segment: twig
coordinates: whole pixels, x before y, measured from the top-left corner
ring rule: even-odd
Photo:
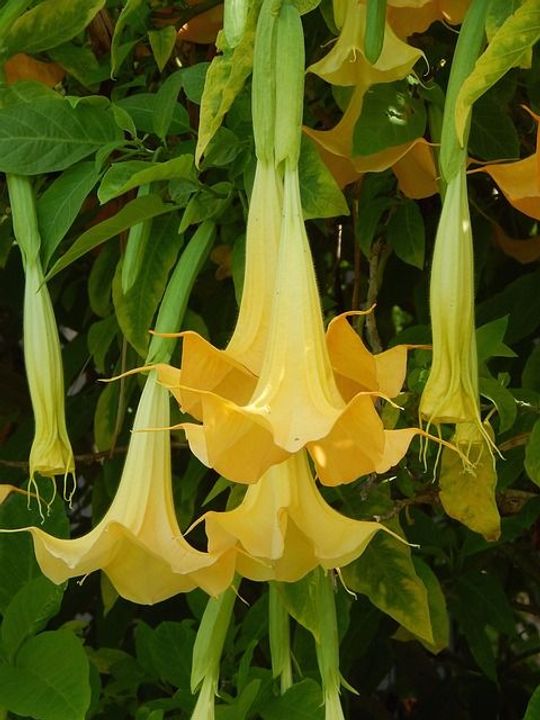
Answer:
[[[376,303],[379,289],[379,264],[384,247],[384,241],[379,238],[373,244],[371,250],[371,255],[369,261],[369,271],[368,288],[366,302],[366,307],[370,308]],[[376,324],[375,316],[373,312],[367,315],[365,320],[366,328],[366,332],[371,348],[374,353],[380,353],[382,350],[382,345]]]
[[[74,456],[76,464],[83,465],[90,465],[98,463],[109,458],[113,455],[117,455],[126,454],[129,446],[125,445],[123,446],[117,446],[110,450],[93,453],[78,454]],[[13,461],[0,458],[0,466],[2,466],[27,471],[29,466],[28,461]],[[187,441],[176,441],[171,443],[172,449],[183,449],[187,448]]]

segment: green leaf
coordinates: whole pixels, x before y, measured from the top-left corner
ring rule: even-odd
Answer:
[[[293,4],[301,15],[305,14],[311,11],[320,5],[321,0],[293,0],[292,4]]]
[[[128,26],[136,24],[140,21],[141,15],[144,16],[149,12],[149,8],[144,0],[126,0],[121,12],[115,24],[113,37],[111,44],[111,74],[114,79],[117,75],[119,70],[129,51],[133,47],[133,43],[121,45],[122,36]]]
[[[187,99],[200,106],[205,84],[206,76],[210,63],[204,62],[200,62],[198,63],[182,69],[183,77],[183,86]]]
[[[527,444],[525,456],[525,468],[530,479],[536,484],[540,486],[540,418],[534,425]]]
[[[504,343],[504,338],[507,332],[509,316],[505,316],[492,321],[483,325],[476,330],[476,336],[478,363],[481,364],[493,357],[516,357],[515,352]]]
[[[0,39],[0,55],[6,57],[15,53],[24,52],[32,54],[55,47],[70,40],[82,31],[105,5],[105,0],[44,0],[33,8],[19,17],[14,21],[7,34]]]
[[[187,205],[181,220],[179,231],[181,233],[185,232],[191,225],[200,223],[206,220],[215,220],[221,217],[230,204],[232,196],[232,187],[230,183],[224,182],[220,182],[210,187],[213,192],[205,190],[197,193],[191,197]]]
[[[386,83],[374,85],[368,90],[365,96],[361,114],[356,124],[353,135],[353,155],[370,155],[390,147],[402,144],[413,140],[423,135],[426,127],[426,110],[423,102],[411,94],[409,85],[405,80],[393,83]]]
[[[523,720],[537,720],[540,716],[540,684],[534,692],[529,701],[527,708],[526,713]]]
[[[504,432],[512,427],[516,419],[517,413],[517,406],[514,398],[511,392],[496,380],[490,377],[481,377],[479,380],[479,386],[480,394],[490,400],[496,406],[499,417],[500,425],[500,432]]]
[[[426,588],[427,592],[430,618],[433,637],[433,643],[429,643],[425,640],[421,640],[431,652],[437,653],[448,647],[450,640],[450,625],[445,597],[439,581],[437,577],[429,565],[416,555],[413,555],[413,561],[416,573]]]
[[[390,218],[387,228],[386,238],[398,257],[404,262],[422,270],[424,266],[425,248],[425,231],[422,213],[414,200],[404,200],[397,208]]]
[[[176,42],[177,32],[175,27],[170,25],[164,27],[159,30],[152,30],[148,32],[149,40],[153,55],[160,72],[162,72],[173,51]]]
[[[261,685],[261,679],[252,679],[242,690],[238,696],[230,704],[224,705],[219,705],[216,709],[216,720],[245,720],[252,715],[250,711],[259,693]]]
[[[127,111],[132,118],[136,127],[140,132],[149,133],[155,133],[153,120],[159,109],[159,102],[157,94],[147,93],[138,93],[116,101],[115,104]],[[178,135],[186,133],[191,131],[188,113],[185,107],[178,102],[174,106],[172,118],[169,129],[170,134]]]
[[[153,318],[164,292],[169,274],[184,239],[177,234],[178,219],[174,213],[154,223],[146,243],[139,250],[140,255],[139,272],[135,282],[126,294],[122,294],[121,279],[121,264],[118,265],[113,284],[113,300],[119,325],[126,338],[142,358],[146,358]]]
[[[478,324],[483,324],[495,318],[499,318],[505,314],[509,314],[508,330],[506,336],[506,341],[512,344],[528,336],[540,326],[540,294],[537,290],[540,282],[540,271],[536,270],[521,276],[509,284],[500,292],[491,296],[480,304],[477,308],[476,316]]]
[[[97,371],[103,374],[105,373],[105,359],[108,351],[119,330],[118,322],[116,316],[113,314],[92,324],[88,330],[87,341],[88,349],[94,361]]]
[[[37,204],[38,220],[41,238],[41,250],[43,267],[45,271],[54,252],[66,234],[79,213],[86,198],[99,179],[100,174],[96,168],[94,162],[84,161],[69,168],[50,184],[39,198]]]
[[[475,103],[472,116],[469,144],[469,150],[472,155],[486,161],[503,159],[519,158],[520,148],[520,142],[518,133],[511,119],[501,106],[500,102],[497,97],[489,95],[481,98]]]
[[[160,197],[154,194],[150,194],[133,200],[125,205],[121,210],[112,217],[94,226],[78,237],[66,253],[55,263],[46,276],[46,281],[52,277],[85,254],[105,241],[116,236],[133,225],[172,211],[175,206],[163,203]]]
[[[167,77],[159,89],[157,95],[155,111],[153,117],[153,131],[160,139],[164,140],[169,133],[179,93],[183,83],[183,71],[179,70]]]
[[[40,720],[84,720],[90,701],[89,669],[87,658],[80,641],[70,632],[62,630],[47,632],[30,639],[22,646],[15,659],[15,664],[0,665],[0,706],[19,715],[31,717]]]
[[[522,384],[524,388],[537,391],[540,391],[540,344],[539,346],[534,347],[528,358],[522,373]]]
[[[98,451],[110,450],[113,442],[117,428],[117,424],[121,427],[123,420],[126,406],[129,401],[135,385],[135,379],[132,377],[126,377],[122,386],[122,381],[115,381],[106,384],[98,399],[94,417],[94,433],[95,443]],[[123,398],[121,403],[121,396],[123,392]]]
[[[463,142],[466,125],[473,103],[479,98],[503,76],[506,72],[520,63],[524,55],[536,42],[540,37],[540,5],[538,0],[526,0],[502,25],[496,32],[484,53],[478,58],[472,72],[463,83],[457,97],[455,112],[456,129],[459,140]]]
[[[23,586],[15,595],[7,607],[5,611],[1,628],[1,637],[2,645],[9,658],[12,658],[24,641],[44,628],[48,620],[59,611],[63,596],[64,588],[53,583],[44,576],[40,576],[32,579]]]
[[[79,46],[73,43],[66,43],[55,48],[49,51],[50,58],[59,64],[72,76],[87,89],[95,91],[100,83],[108,79],[110,75],[110,63],[104,59],[102,64],[98,61],[90,47],[84,46]]]
[[[509,637],[516,636],[516,631],[514,614],[501,582],[496,576],[479,570],[472,570],[459,577],[456,584],[456,589],[463,601],[469,604],[471,614],[482,618],[482,625],[487,624]]]
[[[251,71],[253,60],[253,52],[256,22],[258,13],[259,3],[255,1],[250,8],[245,31],[240,42],[233,51],[225,49],[223,54],[215,57],[209,67],[206,76],[206,80],[201,100],[201,105],[199,131],[195,156],[196,164],[198,165],[210,141],[222,123],[224,117],[242,88]]]
[[[269,699],[259,710],[263,720],[282,720],[286,718],[290,720],[323,720],[324,716],[323,695],[320,687],[314,680],[305,679],[289,688],[284,694],[276,698]]]
[[[312,572],[303,578],[293,583],[286,583],[282,582],[276,583],[276,585],[287,611],[297,622],[310,631],[314,638],[318,641],[319,635],[319,630],[320,616],[317,598],[319,577],[317,573]]]
[[[7,173],[31,175],[63,170],[96,151],[104,145],[119,139],[121,135],[111,111],[85,103],[72,107],[68,100],[45,97],[39,97],[30,102],[20,102],[7,105],[0,109],[0,170]]]
[[[120,256],[120,252],[118,246],[112,243],[105,245],[101,248],[97,257],[92,266],[88,280],[88,295],[91,309],[97,315],[101,317],[107,317],[112,309],[112,283],[117,263]]]
[[[168,161],[160,163],[156,163],[133,160],[113,164],[104,177],[98,190],[98,198],[102,204],[129,191],[136,187],[158,181],[179,178],[195,183],[196,179],[192,155],[186,154]]]
[[[0,533],[0,576],[3,580],[0,584],[0,613],[5,612],[15,594],[32,579],[41,576],[41,572],[34,558],[33,544],[29,533],[20,533],[6,534]],[[69,523],[66,516],[62,500],[58,497],[50,507],[50,511],[42,522],[35,499],[27,508],[27,499],[22,495],[13,493],[0,506],[0,528],[18,528],[32,526],[38,526],[50,533],[59,537],[67,537],[69,533]],[[46,492],[50,492],[50,483],[46,483]],[[42,492],[45,492],[43,485],[40,485]],[[46,493],[44,497],[49,498]]]
[[[433,639],[426,588],[416,573],[409,546],[381,531],[372,540],[360,558],[343,569],[344,580],[347,586],[368,596],[373,604],[417,636],[432,643]],[[399,524],[394,521],[390,526],[392,530],[400,532]]]
[[[189,685],[191,668],[191,656],[196,634],[192,627],[193,623],[191,620],[185,620],[180,623],[167,621],[161,623],[154,630],[143,622],[138,623],[135,632],[135,641],[138,663],[151,675],[177,688],[184,688]]]
[[[302,206],[304,219],[326,218],[349,214],[349,209],[344,196],[330,172],[320,156],[312,140],[304,136],[302,140],[299,164],[299,172]]]

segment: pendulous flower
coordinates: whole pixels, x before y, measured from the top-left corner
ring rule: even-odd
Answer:
[[[134,431],[131,438],[120,483],[112,504],[102,520],[88,533],[77,539],[63,539],[54,537],[37,527],[28,527],[17,531],[31,532],[37,560],[44,574],[55,583],[60,583],[71,577],[84,576],[100,568],[105,572],[120,595],[131,601],[143,604],[152,604],[199,586],[212,595],[217,595],[230,585],[234,571],[234,552],[216,554],[200,552],[192,548],[183,537],[176,518],[172,493],[170,434],[165,430],[150,432],[147,428],[163,428],[169,424],[169,395],[151,373],[146,380],[134,422]]]
[[[258,378],[239,364],[223,363],[225,353],[214,352],[210,375],[220,378],[213,391],[191,387],[187,384],[184,368],[201,362],[194,346],[197,337],[185,338],[182,365],[180,375],[162,365],[159,378],[175,393],[183,410],[202,420],[202,425],[187,423],[183,424],[191,449],[200,460],[235,482],[255,483],[270,466],[283,462],[292,454],[306,446],[315,461],[318,478],[325,484],[333,485],[351,481],[369,472],[385,472],[402,458],[418,429],[385,430],[371,398],[384,394],[372,386],[355,394],[347,403],[339,391],[326,344],[316,280],[303,220],[296,166],[287,166],[284,179],[284,209],[274,294],[265,356]]]
[[[481,435],[485,435],[480,413],[476,341],[474,317],[474,277],[472,236],[467,193],[465,166],[448,183],[436,237],[431,271],[430,292],[430,307],[433,338],[433,357],[431,371],[421,398],[419,410],[428,425],[446,423],[472,423],[477,427]]]
[[[68,474],[74,474],[74,458],[66,427],[64,400],[64,381],[60,342],[53,308],[43,273],[40,256],[41,240],[38,225],[34,195],[30,178],[6,174],[13,219],[14,234],[22,252],[25,275],[23,333],[25,366],[35,422],[35,430],[29,460],[31,484],[36,473],[49,477],[64,475],[64,484]]]
[[[328,505],[318,490],[310,469],[306,452],[301,450],[283,463],[270,467],[257,483],[250,485],[242,501],[235,509],[224,512],[209,511],[196,522],[204,521],[210,553],[224,553],[230,548],[238,547],[237,572],[252,580],[296,581],[318,566],[328,569],[340,568],[360,556],[376,532],[387,529],[377,522],[355,520],[341,514]]]

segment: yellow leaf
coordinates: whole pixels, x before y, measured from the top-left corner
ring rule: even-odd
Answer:
[[[473,470],[465,467],[457,454],[445,448],[442,453],[441,470],[439,480],[441,502],[447,514],[483,536],[488,541],[498,540],[500,533],[500,518],[496,502],[496,491],[497,477],[492,454],[487,443],[476,430],[469,426],[459,425],[453,441],[470,455],[471,460],[476,460]]]

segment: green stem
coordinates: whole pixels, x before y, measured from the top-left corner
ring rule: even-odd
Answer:
[[[168,333],[175,332],[181,327],[187,306],[190,294],[198,274],[208,256],[214,241],[216,228],[214,223],[210,221],[204,221],[199,227],[184,250],[172,274],[161,302],[155,327],[155,333]],[[152,336],[147,357],[147,364],[169,362],[178,338],[171,338],[161,337],[157,334]]]
[[[25,264],[29,263],[38,259],[40,250],[41,242],[39,231],[35,199],[32,184],[28,177],[10,174],[6,174],[6,178],[12,215],[13,227],[15,238],[21,250]]]
[[[463,147],[459,142],[456,131],[455,122],[455,110],[457,97],[464,81],[470,74],[480,53],[484,41],[485,21],[488,8],[491,0],[472,0],[460,30],[453,60],[447,89],[441,137],[440,160],[440,169],[442,177],[447,184],[464,164],[467,158],[467,144],[470,126],[470,120],[465,133]]]
[[[280,688],[283,695],[292,685],[292,669],[290,647],[290,630],[289,615],[279,593],[279,589],[275,582],[269,582],[269,634],[272,668],[274,678],[280,677]]]

